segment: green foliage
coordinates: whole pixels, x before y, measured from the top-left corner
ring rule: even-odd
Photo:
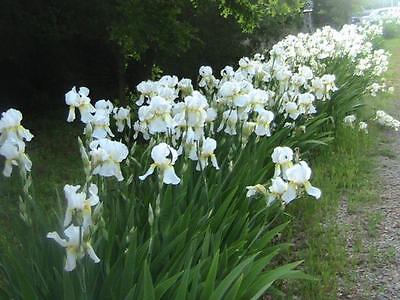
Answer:
[[[1,256],[1,269],[4,279],[3,294],[10,298],[37,299],[118,299],[130,298],[149,299],[223,299],[245,299],[256,298],[269,288],[275,281],[284,278],[304,278],[303,274],[293,270],[299,263],[264,269],[286,245],[273,242],[274,237],[284,229],[286,223],[277,227],[276,217],[282,213],[279,206],[267,208],[263,199],[246,200],[244,196],[246,184],[263,179],[272,168],[259,168],[261,162],[269,160],[265,154],[272,151],[273,141],[267,140],[259,147],[249,146],[240,151],[238,160],[229,173],[229,161],[220,157],[221,167],[225,172],[210,172],[207,176],[208,194],[205,189],[202,176],[196,174],[191,165],[182,165],[180,171],[185,181],[178,188],[158,187],[157,179],[145,184],[138,181],[137,176],[146,164],[146,153],[140,145],[132,149],[131,157],[124,173],[133,175],[124,184],[111,181],[99,181],[102,191],[104,225],[98,229],[95,247],[102,258],[101,265],[94,265],[83,260],[78,269],[71,273],[63,272],[61,258],[64,250],[45,239],[46,232],[57,224],[61,203],[54,205],[50,214],[37,203],[31,203],[33,226],[27,228],[25,224],[20,224],[14,229],[21,246],[6,245]],[[284,131],[274,139],[285,139],[289,145],[299,140],[288,137]],[[261,160],[248,160],[249,155],[257,155]],[[149,211],[153,212],[154,218],[149,216]],[[229,174],[226,178],[221,174]]]
[[[270,16],[274,17],[279,16],[283,16],[299,12],[303,4],[301,0],[278,1],[276,0],[255,0],[251,1],[245,0],[236,0],[232,1],[226,0],[219,0],[219,6],[221,13],[224,17],[233,16],[242,27],[244,31],[251,32],[257,27],[266,16]]]
[[[149,49],[153,49],[159,55],[170,55],[175,52],[179,52],[188,48],[190,42],[194,37],[193,35],[196,30],[189,22],[185,20],[185,13],[189,8],[186,1],[148,1],[131,0],[127,1],[118,1],[115,10],[116,17],[110,25],[111,35],[111,39],[116,41],[122,47],[125,54],[135,59],[140,59],[144,52]]]
[[[0,64],[3,71],[1,79],[3,91],[0,107],[18,104],[27,108],[37,109],[37,105],[60,105],[60,91],[64,91],[66,87],[79,84],[93,87],[102,97],[113,99],[118,98],[123,102],[138,83],[150,77],[151,70],[154,63],[167,72],[177,74],[183,77],[196,78],[198,67],[203,64],[210,64],[216,67],[233,63],[238,58],[254,50],[259,44],[250,47],[242,43],[253,36],[249,34],[260,28],[268,28],[268,35],[263,34],[262,39],[275,39],[277,31],[272,28],[281,29],[285,19],[298,11],[300,4],[298,0],[276,1],[269,0],[245,1],[208,0],[204,1],[184,0],[163,1],[155,0],[113,0],[62,1],[64,0],[26,2],[21,0],[6,0],[0,2],[0,39],[9,41],[0,49]]]
[[[196,15],[206,9],[207,13],[213,13],[217,8],[220,15],[226,18],[232,16],[245,32],[252,32],[265,18],[288,15],[299,11],[302,4],[299,0],[280,1],[272,0],[236,0],[232,1],[218,0],[218,9],[211,0],[202,2],[181,0],[164,2],[157,1],[120,0],[116,9],[117,17],[111,26],[111,37],[121,45],[129,57],[138,58],[148,49],[152,49],[160,55],[183,52],[189,48],[190,44],[198,38],[198,33],[206,29],[195,25],[191,19],[196,20]],[[174,46],[170,47],[172,41]]]
[[[384,38],[391,39],[400,37],[400,24],[397,24],[393,22],[394,23],[385,23],[383,27]]]
[[[351,0],[353,1],[345,0],[315,0],[314,2],[315,6],[314,11],[314,19],[317,25],[317,26],[328,25],[338,28],[349,22],[352,14],[360,10],[363,0]]]

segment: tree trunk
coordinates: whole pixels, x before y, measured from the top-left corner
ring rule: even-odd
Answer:
[[[124,106],[128,104],[128,100],[127,100],[125,91],[126,87],[126,79],[125,60],[124,55],[120,47],[119,46],[117,47],[116,56],[117,72],[118,92],[118,97],[120,105]]]

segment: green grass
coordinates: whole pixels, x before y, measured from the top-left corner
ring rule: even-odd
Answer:
[[[368,235],[371,237],[376,237],[378,233],[378,229],[380,224],[382,221],[384,216],[383,215],[381,212],[375,212],[368,216],[368,222],[367,227]]]
[[[316,277],[319,281],[300,281],[294,284],[283,286],[287,294],[284,299],[290,299],[298,295],[302,299],[337,299],[337,293],[339,284],[338,277],[342,278],[342,285],[350,289],[354,284],[355,277],[351,270],[358,262],[349,258],[345,250],[346,244],[345,235],[350,225],[339,223],[339,212],[346,209],[350,214],[356,212],[359,208],[379,199],[379,187],[375,173],[376,161],[373,157],[381,156],[394,157],[393,151],[386,144],[389,139],[382,134],[382,129],[375,125],[370,125],[369,134],[365,135],[349,128],[340,128],[334,143],[320,152],[313,161],[313,184],[323,190],[323,198],[317,202],[311,199],[305,199],[296,203],[288,210],[294,217],[294,225],[287,230],[287,239],[294,243],[295,247],[288,255],[289,259],[305,259],[303,267],[307,273]],[[386,74],[387,81],[396,89],[394,95],[380,95],[376,98],[366,99],[366,105],[360,117],[364,120],[371,120],[378,108],[393,114],[394,102],[400,90],[400,39],[392,39],[384,42],[384,48],[392,53],[390,70]],[[371,238],[377,235],[377,227],[382,219],[382,215],[371,215],[367,221],[367,231]],[[364,251],[362,236],[353,236],[353,251],[358,252]],[[382,254],[385,259],[393,259],[393,249],[388,249],[387,253]],[[376,256],[374,249],[369,249],[368,257],[372,258]],[[347,207],[343,207],[343,202],[347,203]]]

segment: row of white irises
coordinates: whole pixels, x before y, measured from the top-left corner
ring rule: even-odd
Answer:
[[[383,28],[384,25],[389,24],[393,24],[400,25],[400,14],[399,10],[392,10],[383,13],[374,17],[373,18],[366,21],[367,25],[374,25],[378,27],[379,28]]]
[[[374,96],[380,91],[385,91],[389,88],[381,77],[388,68],[388,60],[389,54],[385,51],[381,49],[375,50],[371,41],[375,38],[382,35],[382,24],[371,23],[360,26],[354,25],[345,25],[341,31],[337,31],[330,27],[325,27],[318,29],[313,35],[305,34],[300,34],[296,36],[290,35],[275,45],[271,50],[271,54],[281,61],[298,66],[303,64],[307,64],[315,70],[324,71],[331,60],[339,58],[344,58],[348,59],[350,63],[356,65],[354,75],[361,77],[368,73],[373,75],[378,81],[371,82],[369,89]]]
[[[394,129],[395,131],[399,131],[400,129],[400,121],[396,119],[392,116],[385,112],[381,110],[377,110],[375,116],[373,119],[375,121],[380,125],[386,127]],[[344,125],[354,128],[358,127],[357,128],[361,131],[367,134],[368,132],[368,125],[367,123],[363,121],[359,121],[358,126],[356,126],[357,117],[353,114],[349,115],[344,118]]]
[[[243,148],[253,133],[258,139],[271,136],[278,128],[274,121],[278,115],[286,120],[285,126],[296,127],[296,121],[305,118],[310,118],[317,113],[314,101],[328,101],[337,89],[334,74],[324,74],[325,59],[348,56],[363,71],[372,70],[377,77],[386,69],[387,53],[374,51],[360,28],[345,26],[341,33],[327,27],[311,35],[291,36],[274,46],[267,61],[260,53],[251,58],[242,58],[237,69],[227,65],[220,73],[222,78],[216,79],[210,66],[202,66],[199,71],[198,91],[189,79],[179,79],[175,76],[163,76],[159,81],[144,81],[137,86],[140,96],[136,103],[138,107],[138,116],[131,129],[131,112],[129,108],[114,108],[110,101],[99,100],[93,106],[89,97],[89,89],[82,87],[78,90],[74,88],[64,96],[69,109],[67,121],[74,122],[78,108],[81,120],[85,125],[85,134],[88,138],[88,147],[80,147],[87,164],[86,169],[87,180],[83,186],[66,185],[64,189],[67,205],[64,223],[64,239],[55,232],[50,232],[47,236],[66,248],[67,256],[65,270],[70,271],[75,268],[77,260],[87,254],[96,262],[100,262],[90,243],[94,217],[100,210],[101,204],[98,194],[98,188],[91,180],[92,176],[114,177],[120,181],[124,180],[120,165],[129,155],[128,147],[121,142],[112,140],[115,136],[110,127],[111,120],[115,120],[118,132],[133,130],[135,139],[139,134],[152,145],[151,157],[154,161],[139,179],[144,180],[157,170],[160,180],[165,184],[179,185],[181,178],[175,172],[174,166],[179,157],[195,161],[197,170],[203,172],[210,162],[215,169],[219,169],[216,155],[217,137],[224,133],[226,137],[239,135]],[[248,197],[259,193],[268,195],[268,205],[277,200],[288,204],[305,192],[316,198],[321,197],[321,191],[310,184],[311,170],[305,161],[298,161],[289,147],[277,147],[272,154],[272,159],[276,166],[270,185],[259,185],[248,187]],[[7,158],[4,175],[11,176],[12,165],[16,165],[29,172],[32,165],[25,153],[25,141],[29,141],[33,136],[21,126],[22,115],[18,111],[11,109],[2,115],[0,122],[1,143],[0,153]],[[367,57],[374,59],[366,68],[361,61]],[[8,152],[7,147],[14,149]]]

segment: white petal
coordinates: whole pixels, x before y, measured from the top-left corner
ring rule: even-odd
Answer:
[[[248,198],[250,198],[256,195],[256,190],[254,186],[248,186],[246,187],[247,191],[246,196]]]
[[[33,137],[33,136],[29,130],[24,128],[21,125],[18,129],[18,133],[21,137],[27,141],[31,141]]]
[[[138,100],[135,102],[137,106],[142,106],[144,102],[144,97],[142,94],[139,99],[140,100]]]
[[[237,134],[236,129],[236,127],[230,126],[229,125],[225,127],[224,132],[230,135],[235,135]]]
[[[108,177],[115,176],[117,171],[116,168],[116,163],[113,163],[115,162],[108,160],[110,161],[105,161],[100,167],[98,171],[100,172],[98,172],[101,176]]]
[[[173,167],[171,165],[164,170],[163,178],[163,182],[166,184],[173,184],[175,185],[180,183],[180,178],[178,177],[177,176]]]
[[[305,185],[305,189],[308,194],[316,198],[317,199],[319,199],[321,196],[321,190],[317,188],[312,186],[308,181]]]
[[[118,120],[116,123],[117,127],[117,131],[119,132],[123,132],[125,125],[124,127],[124,122],[122,120]]]
[[[167,125],[165,121],[163,119],[159,118],[155,118],[148,124],[150,133],[154,134],[156,133],[160,133],[167,132]]]
[[[261,125],[257,125],[255,129],[255,134],[258,136],[262,136],[266,135],[266,131],[265,127]]]
[[[67,257],[65,267],[65,271],[69,272],[74,270],[76,267],[76,258],[77,260],[76,254],[74,250],[70,249],[67,248]]]
[[[100,261],[100,259],[99,259],[91,245],[88,242],[87,244],[87,248],[86,250],[89,256],[94,262],[95,263],[99,263]]]
[[[249,98],[248,95],[242,95],[235,97],[234,102],[235,105],[239,107],[241,107],[245,106],[248,102]]]
[[[57,232],[49,232],[46,237],[50,239],[52,239],[60,245],[60,246],[65,247],[66,247],[67,242],[63,239],[61,238]]]
[[[297,195],[296,190],[296,189],[295,185],[289,183],[287,191],[282,195],[282,200],[286,203],[288,204],[289,203],[295,199]]]
[[[79,100],[78,97],[79,97],[76,91],[76,89],[74,86],[72,89],[65,94],[65,103],[68,105],[77,105]]]
[[[6,177],[10,177],[12,173],[12,164],[11,160],[6,160],[4,166],[3,175]]]
[[[293,118],[291,119],[296,120],[300,114],[299,112],[294,112],[296,113],[291,113],[289,114],[290,118]]]
[[[215,155],[212,155],[211,158],[212,165],[213,165],[215,169],[219,170],[219,168],[217,160]]]
[[[204,170],[208,165],[208,159],[207,159],[202,158],[198,160],[198,162],[196,166],[196,170],[199,171]]]
[[[111,130],[109,126],[106,126],[105,129],[107,133],[110,137],[114,137],[114,135]]]
[[[167,156],[171,153],[170,148],[166,143],[161,143],[155,146],[154,146],[151,152],[151,156],[155,163],[160,164],[164,163],[165,161]]]
[[[118,181],[123,181],[124,177],[123,176],[119,165],[117,163],[115,166],[115,174],[114,174]]]
[[[76,116],[75,115],[75,108],[74,106],[70,106],[69,109],[69,113],[67,118],[67,122],[71,122],[74,121]]]
[[[83,213],[83,222],[82,227],[83,225],[83,230],[86,230],[92,223],[91,213],[91,209],[87,210],[84,210]]]
[[[271,136],[270,128],[268,128],[270,127],[266,128],[266,136],[269,137]]]
[[[98,192],[98,188],[96,184],[91,183],[88,190],[89,192],[90,197],[89,198],[90,206],[93,206],[98,204],[99,202]]]
[[[272,203],[276,200],[276,196],[273,194],[269,194],[268,196],[267,205],[268,207],[272,205]]]
[[[211,138],[206,138],[203,143],[202,150],[206,152],[214,152],[217,146],[217,143],[215,139]]]
[[[144,175],[139,176],[140,181],[141,180],[145,180],[149,175],[153,174],[153,173],[155,169],[155,165],[152,164]]]
[[[83,96],[87,97],[89,94],[89,89],[86,87],[81,87],[80,86],[79,91],[78,93],[82,96]]]
[[[98,139],[103,139],[107,137],[107,132],[104,127],[95,127],[92,134],[93,138]]]
[[[22,154],[20,160],[22,165],[25,169],[25,170],[29,172],[29,170],[30,172],[32,167],[32,163],[31,161],[26,154]]]
[[[93,115],[90,113],[95,111],[94,107],[90,104],[87,105],[79,108],[79,109],[81,116],[81,121],[86,124],[93,120]]]
[[[81,238],[83,234],[84,233],[79,230],[79,226],[70,225],[69,227],[64,230],[64,233],[65,235],[68,239],[67,245],[70,246],[78,246],[80,242],[80,236]]]

